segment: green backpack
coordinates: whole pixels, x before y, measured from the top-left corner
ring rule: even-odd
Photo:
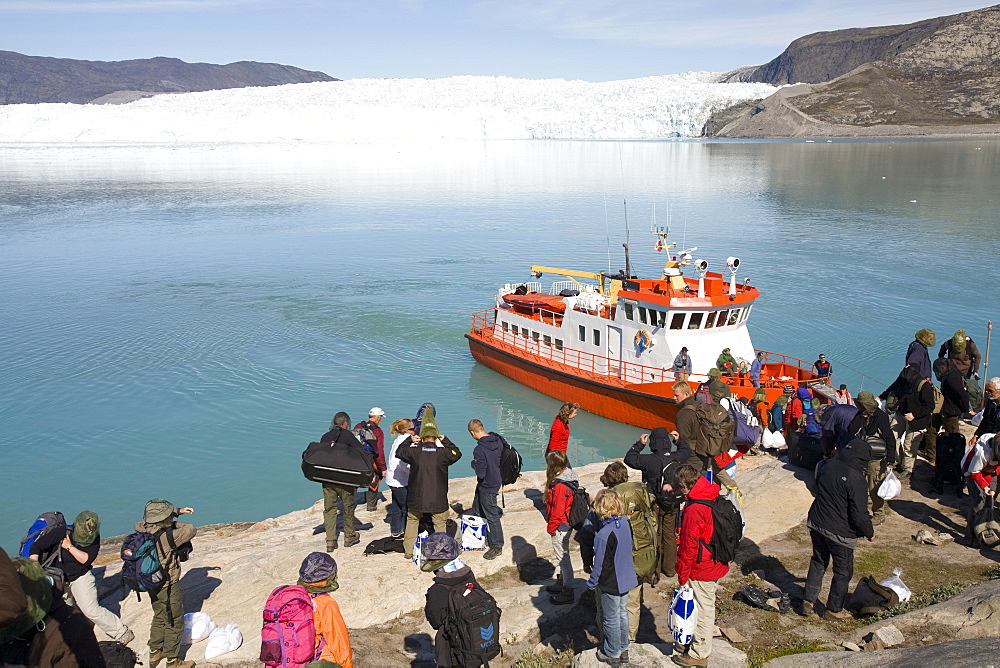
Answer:
[[[0,631],[0,646],[22,636],[41,621],[48,612],[52,602],[52,586],[40,563],[29,558],[16,557],[11,560],[16,568],[19,580],[27,601],[27,611],[16,618],[12,624]]]
[[[657,545],[657,520],[651,497],[646,486],[639,482],[628,482],[615,486],[615,490],[623,499],[633,538],[633,562],[637,576],[641,582],[656,578],[658,562]]]

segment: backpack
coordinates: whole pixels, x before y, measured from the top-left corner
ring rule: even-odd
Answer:
[[[729,413],[734,423],[734,432],[732,445],[742,452],[745,452],[758,443],[761,434],[760,421],[746,404],[741,401],[730,401]]]
[[[655,490],[650,490],[657,504],[667,510],[674,511],[678,508],[684,496],[674,491],[667,492],[662,489],[664,483],[669,483],[673,486],[675,482],[675,477],[676,471],[682,464],[672,459],[662,466],[659,478],[657,482]]]
[[[168,574],[157,543],[159,536],[167,530],[162,529],[153,534],[146,532],[134,532],[125,538],[120,551],[121,558],[124,562],[121,572],[121,582],[123,590],[136,592],[137,600],[140,600],[140,592],[155,593],[168,581]],[[167,533],[173,549],[171,532]]]
[[[695,403],[684,408],[694,410],[698,423],[699,432],[693,444],[689,444],[694,452],[701,456],[715,457],[731,449],[734,429],[734,422],[728,411],[719,404],[713,403]]]
[[[305,666],[318,658],[325,643],[325,639],[316,647],[316,636],[313,616],[314,606],[311,596],[302,585],[286,585],[275,588],[267,598],[262,615],[261,646],[259,661],[270,667],[281,666],[285,668],[292,666]]]
[[[574,529],[580,529],[591,508],[590,498],[585,489],[577,483],[573,483],[560,480],[559,483],[564,485],[573,492],[573,499],[568,519],[568,523]]]
[[[720,563],[731,563],[735,558],[737,549],[745,528],[742,517],[739,511],[727,496],[713,501],[697,500],[690,500],[690,503],[696,503],[708,506],[712,509],[713,534],[710,543],[700,540],[697,562],[703,561],[702,554],[703,548],[707,547],[713,560]]]
[[[709,404],[713,401],[710,391],[710,382],[700,384],[695,394],[695,399],[697,403]]]
[[[654,575],[658,566],[657,543],[657,524],[655,512],[651,503],[651,497],[645,485],[635,482],[627,482],[614,487],[625,503],[625,510],[631,529],[633,542],[632,549],[633,562],[637,576],[642,581]]]
[[[394,537],[390,536],[384,538],[376,539],[372,541],[365,547],[364,554],[366,556],[391,553],[405,553],[402,537]]]
[[[859,616],[868,616],[876,614],[899,603],[898,594],[892,589],[879,583],[873,576],[866,576],[859,581],[855,590],[851,595],[849,607],[855,611]]]
[[[816,418],[817,409],[812,406],[812,401],[808,405],[801,398],[795,397],[802,405],[802,414],[798,419],[798,425],[804,433],[815,436],[821,434],[822,427]]]
[[[943,408],[944,396],[940,388],[925,379],[920,381],[917,390],[918,394],[924,384],[930,384],[932,390],[934,402],[932,413],[935,414],[940,414]]]
[[[489,666],[488,661],[503,653],[500,641],[500,624],[501,610],[497,605],[496,600],[477,583],[470,582],[461,588],[455,587],[450,590],[448,598],[449,610],[442,627],[445,635],[448,639],[459,665],[466,667],[475,666]]]
[[[33,523],[21,543],[18,553],[18,557],[30,558],[31,548],[36,540],[43,536],[47,536],[56,531],[68,529],[63,513],[56,511],[43,512]],[[61,576],[61,569],[54,563],[59,559],[61,552],[58,541],[54,547],[44,554],[39,555],[39,562],[45,572],[57,571]]]
[[[363,445],[365,449],[377,457],[378,453],[377,448],[377,438],[368,420],[359,424],[351,431]]]
[[[137,654],[126,645],[120,642],[114,641],[100,641],[98,645],[99,650],[105,662],[106,668],[132,668],[139,663]]]
[[[353,488],[368,487],[372,480],[374,472],[374,455],[368,447],[359,448],[352,444],[336,441],[331,443],[323,444],[315,442],[310,443],[302,455],[302,470],[305,477],[309,480],[316,482],[339,485]]]
[[[514,483],[521,476],[522,459],[520,455],[501,435],[491,431],[490,434],[499,437],[502,443],[502,447],[499,464],[501,479],[501,485],[509,485]]]
[[[0,629],[0,647],[12,641],[25,635],[45,618],[52,604],[53,596],[53,589],[41,565],[36,561],[26,557],[14,557],[11,561],[17,571],[17,578],[24,593],[27,604],[26,610],[14,619],[9,621],[8,625]],[[0,665],[7,665],[7,661],[0,655]]]

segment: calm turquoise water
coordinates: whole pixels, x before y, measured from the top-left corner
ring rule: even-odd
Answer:
[[[881,389],[895,377],[912,334],[924,326],[946,335],[961,326],[983,345],[987,318],[999,319],[995,296],[1000,252],[1000,144],[986,140],[849,143],[755,142],[504,142],[424,147],[181,149],[5,148],[0,156],[0,545],[12,551],[26,527],[40,511],[95,509],[103,518],[105,535],[125,532],[154,495],[195,507],[198,523],[255,520],[305,507],[319,497],[319,487],[302,479],[298,456],[341,409],[358,421],[375,404],[393,418],[410,417],[424,400],[438,405],[441,428],[471,454],[465,423],[474,416],[502,432],[537,468],[557,401],[531,392],[473,363],[463,337],[472,312],[489,306],[500,283],[524,280],[532,263],[596,270],[608,268],[607,219],[611,228],[613,269],[622,267],[623,198],[628,201],[634,264],[639,275],[655,275],[663,263],[647,234],[653,201],[661,223],[669,204],[675,235],[717,266],[734,253],[762,294],[750,323],[756,346],[810,359],[824,351],[850,389]],[[586,414],[574,421],[570,458],[584,463],[622,454],[640,431]],[[469,474],[468,455],[454,467],[457,475]]]

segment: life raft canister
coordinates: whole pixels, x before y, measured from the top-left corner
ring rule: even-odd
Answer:
[[[652,346],[652,339],[647,330],[639,330],[634,337],[634,343],[637,348],[639,353],[641,353]]]

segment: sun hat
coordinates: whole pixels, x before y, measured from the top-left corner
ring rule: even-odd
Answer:
[[[328,579],[337,573],[337,565],[333,557],[326,553],[320,552],[311,552],[303,561],[300,567],[299,574],[300,579],[305,583],[314,583],[321,582]]]
[[[384,416],[385,412],[381,408],[376,406],[371,408],[368,413],[368,415],[373,417],[376,416]]]
[[[164,499],[160,498],[150,500],[146,503],[144,513],[144,522],[148,524],[153,524],[164,521],[172,517],[174,513],[174,508],[172,504]]]
[[[420,569],[429,572],[439,569],[459,556],[460,549],[456,539],[444,532],[436,532],[427,537],[422,544],[421,553],[426,560]]]

